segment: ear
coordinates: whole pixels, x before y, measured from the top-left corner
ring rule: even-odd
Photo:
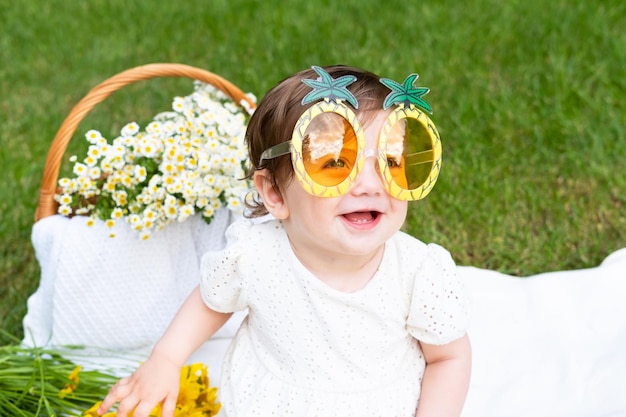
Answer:
[[[253,178],[256,189],[262,200],[264,205],[270,214],[277,219],[282,220],[286,219],[289,215],[289,211],[284,199],[280,191],[274,184],[271,175],[266,169],[264,169],[255,171]]]

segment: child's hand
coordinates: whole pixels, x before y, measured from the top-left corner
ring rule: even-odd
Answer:
[[[128,417],[132,411],[132,417],[148,417],[150,413],[158,403],[162,403],[162,417],[173,417],[179,389],[181,367],[166,358],[152,356],[130,376],[122,379],[115,384],[104,399],[98,410],[99,415],[106,413],[115,403],[119,402],[116,415],[120,417]]]

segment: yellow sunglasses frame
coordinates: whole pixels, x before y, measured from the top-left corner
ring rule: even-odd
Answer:
[[[440,136],[436,127],[430,118],[423,112],[414,106],[408,108],[401,106],[394,109],[387,118],[382,128],[379,140],[378,148],[381,153],[378,159],[380,171],[387,190],[392,197],[400,200],[415,201],[425,198],[430,192],[435,184],[441,169],[442,155],[442,149]],[[410,119],[417,120],[425,129],[429,136],[431,142],[433,155],[431,171],[426,179],[419,187],[412,189],[407,189],[400,186],[393,178],[391,172],[388,167],[386,156],[382,150],[386,149],[388,139],[394,125],[403,119]]]
[[[294,173],[306,192],[312,195],[322,197],[336,197],[346,194],[355,181],[362,169],[366,159],[364,130],[355,113],[340,101],[331,101],[326,99],[308,108],[297,121],[293,131],[291,141],[279,144],[265,151],[261,159],[270,159],[288,153],[281,151],[285,146],[289,146]],[[400,200],[415,201],[425,198],[433,188],[441,169],[442,151],[440,136],[432,120],[423,112],[413,105],[407,108],[400,106],[391,111],[382,128],[378,141],[378,152],[377,159],[384,186],[392,197]],[[307,129],[312,120],[323,113],[335,113],[347,120],[353,128],[357,139],[358,151],[357,157],[352,170],[348,176],[337,185],[329,186],[320,185],[311,178],[305,167],[303,159],[303,144]],[[388,165],[387,156],[383,151],[386,147],[388,139],[394,125],[403,119],[415,119],[424,127],[430,138],[433,153],[432,168],[426,180],[418,188],[408,190],[402,187],[394,180]]]
[[[306,191],[310,194],[322,197],[335,197],[346,194],[355,181],[363,166],[365,159],[362,151],[365,147],[365,138],[363,129],[359,122],[355,113],[348,107],[340,102],[334,102],[325,100],[315,104],[307,109],[300,117],[297,122],[292,135],[291,144],[291,151],[292,161],[295,173],[298,179]],[[336,185],[332,186],[324,186],[319,184],[312,179],[306,170],[303,159],[303,143],[309,124],[318,116],[323,113],[335,113],[347,120],[353,128],[357,139],[357,143],[359,151],[355,163],[351,172],[343,181]]]

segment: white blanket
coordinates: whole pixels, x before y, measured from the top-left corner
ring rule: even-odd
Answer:
[[[473,301],[473,317],[469,332],[473,349],[473,364],[472,379],[463,417],[626,417],[626,248],[612,254],[597,268],[546,273],[524,278],[516,278],[492,271],[469,267],[459,267],[459,272],[466,283]]]
[[[597,268],[546,273],[523,279],[472,267],[458,267],[458,271],[466,285],[473,301],[473,317],[469,332],[473,348],[473,371],[469,394],[462,417],[626,417],[626,248],[612,254]],[[43,345],[81,344],[100,348],[91,358],[101,365],[124,366],[125,372],[146,356],[186,295],[197,281],[199,258],[205,250],[222,248],[223,233],[231,219],[219,216],[209,227],[192,220],[165,231],[150,242],[135,243],[132,237],[118,233],[116,240],[86,233],[80,218],[70,219],[53,216],[37,223],[33,230],[33,242],[42,270],[41,285],[28,301],[28,312],[24,320],[25,343]],[[222,357],[243,316],[238,314],[191,358],[190,362],[201,361],[208,362],[212,383],[218,384]],[[97,229],[89,232],[104,237],[106,232]],[[123,352],[130,361],[118,360]]]

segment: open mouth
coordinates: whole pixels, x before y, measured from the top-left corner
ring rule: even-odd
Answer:
[[[372,222],[376,220],[379,216],[381,212],[373,211],[363,211],[361,212],[354,212],[345,214],[343,217],[347,220],[353,223],[359,223],[359,224]]]

